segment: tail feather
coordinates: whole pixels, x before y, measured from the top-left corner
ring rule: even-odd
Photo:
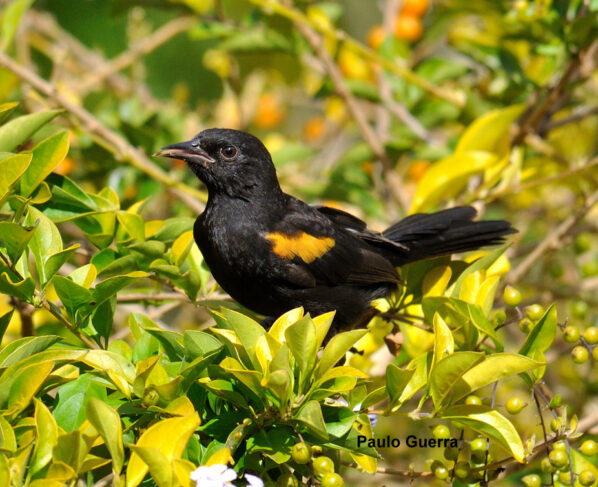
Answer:
[[[506,221],[472,221],[478,212],[472,207],[457,207],[430,214],[414,214],[393,225],[382,233],[384,237],[409,248],[409,250],[396,255],[393,264],[400,265],[426,258],[473,250],[483,247],[504,243],[504,236],[518,232]]]

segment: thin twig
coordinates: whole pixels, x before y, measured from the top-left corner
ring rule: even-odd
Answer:
[[[151,34],[134,45],[131,48],[104,64],[74,85],[74,90],[78,92],[87,90],[91,86],[93,86],[110,76],[126,68],[142,57],[168,41],[175,36],[188,30],[197,23],[195,20],[189,17],[184,17],[180,18],[176,18],[162,26]]]
[[[568,124],[577,122],[586,118],[593,115],[598,115],[598,106],[588,107],[582,106],[575,109],[570,116],[555,120],[548,123],[544,128],[546,132],[550,131],[554,129]]]
[[[89,133],[100,137],[112,150],[117,157],[133,166],[168,187],[179,196],[183,193],[205,201],[205,194],[197,190],[173,179],[142,152],[128,143],[121,135],[108,128],[84,108],[74,103],[58,91],[56,87],[40,77],[32,71],[16,62],[5,53],[0,50],[0,65],[11,71],[38,91],[53,100],[77,119]],[[203,211],[203,206],[197,201],[193,204],[193,209],[199,212]],[[192,200],[186,199],[186,203],[190,204]]]
[[[552,248],[558,247],[561,242],[563,237],[589,212],[598,201],[598,191],[596,191],[584,200],[584,204],[573,214],[566,219],[545,237],[536,247],[508,276],[508,281],[512,283],[518,282],[524,275],[526,275],[532,266],[544,253]]]
[[[170,293],[157,293],[153,294],[139,293],[135,293],[121,294],[117,297],[117,301],[125,303],[127,302],[150,301],[162,301],[171,300],[179,301],[192,302],[188,296],[175,292]]]

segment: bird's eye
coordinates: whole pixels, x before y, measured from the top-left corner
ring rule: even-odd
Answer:
[[[232,159],[236,157],[237,153],[237,149],[233,146],[226,146],[220,149],[220,154],[226,159]]]

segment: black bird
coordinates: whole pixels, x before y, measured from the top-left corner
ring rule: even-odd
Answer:
[[[385,296],[395,289],[400,280],[396,267],[410,262],[501,243],[505,236],[516,231],[505,221],[472,221],[477,211],[471,207],[457,207],[430,214],[414,214],[396,223],[381,233],[369,230],[363,221],[346,212],[324,206],[309,205],[283,192],[279,185],[271,156],[259,139],[245,132],[229,129],[207,129],[188,141],[164,147],[155,155],[184,160],[199,179],[207,186],[208,198],[205,210],[197,219],[194,226],[194,238],[216,280],[228,294],[244,306],[267,317],[275,317],[293,308],[301,306],[313,316],[336,310],[333,328],[337,331],[364,324],[375,313],[370,301]]]

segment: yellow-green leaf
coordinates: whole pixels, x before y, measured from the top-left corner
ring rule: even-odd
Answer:
[[[69,147],[68,131],[63,131],[45,139],[32,149],[32,153],[33,157],[29,166],[20,181],[20,191],[23,196],[29,196],[37,187],[58,165],[67,155]]]
[[[53,369],[54,362],[40,362],[42,363],[33,364],[19,371],[17,376],[12,383],[8,399],[8,410],[12,415],[16,415],[25,408],[42,385],[44,381]]]
[[[170,463],[176,458],[180,458],[192,434],[196,430],[200,423],[197,413],[188,416],[171,418],[159,421],[148,428],[140,437],[135,446],[140,447],[156,447],[166,458]],[[148,466],[135,451],[131,456],[127,467],[126,480],[126,487],[134,487],[140,484],[148,470]]]
[[[452,275],[452,269],[448,266],[437,266],[428,272],[425,276],[422,282],[422,291],[424,296],[440,296],[444,293]]]
[[[445,357],[453,353],[454,351],[454,339],[450,329],[439,313],[435,313],[433,320],[434,338],[434,359],[433,363],[436,364]]]
[[[21,116],[11,120],[0,127],[0,152],[12,152],[23,143],[41,127],[47,123],[64,110],[51,110],[44,112],[39,112]]]
[[[285,332],[287,328],[302,318],[304,314],[304,311],[302,307],[298,307],[300,308],[295,308],[288,311],[276,319],[272,326],[270,328],[268,332],[270,335],[280,343],[282,343],[286,340],[285,336]]]
[[[122,468],[124,461],[124,452],[122,436],[122,426],[119,414],[111,407],[99,399],[91,397],[86,406],[86,417],[100,435],[104,441],[112,458],[113,472],[118,475]]]
[[[0,160],[0,201],[2,201],[11,188],[19,179],[26,170],[31,162],[33,155],[31,154],[16,154]]]
[[[142,459],[148,467],[151,476],[158,487],[173,487],[173,469],[168,459],[158,448],[150,446],[130,446],[131,450]]]
[[[30,469],[31,473],[35,473],[47,465],[52,458],[53,448],[56,446],[58,437],[58,427],[52,414],[48,408],[39,400],[35,398],[35,412],[36,442],[33,454],[33,460],[30,464]]]

